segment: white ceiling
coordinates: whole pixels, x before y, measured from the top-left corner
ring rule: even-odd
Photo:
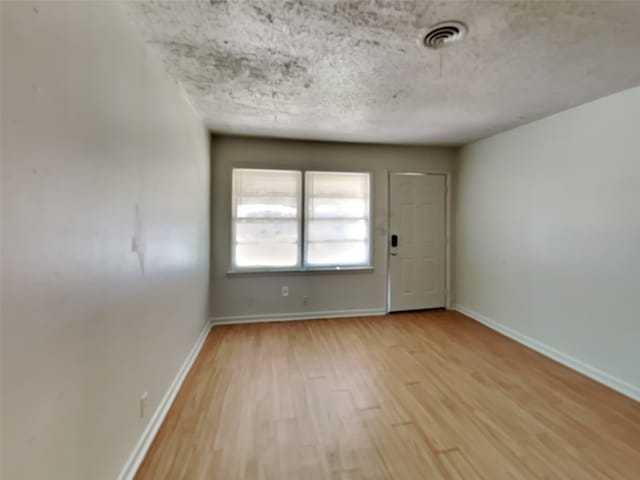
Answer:
[[[161,55],[170,74],[180,81],[209,128],[218,132],[298,138],[398,143],[462,144],[626,88],[640,85],[640,1],[454,1],[438,2],[422,0],[211,0],[203,1],[128,2],[125,8],[148,41]],[[463,42],[437,51],[421,47],[419,40],[430,25],[455,18],[468,24],[469,34]]]

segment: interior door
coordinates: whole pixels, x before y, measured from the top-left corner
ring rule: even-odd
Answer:
[[[446,303],[446,176],[433,174],[393,173],[390,176],[390,217],[389,306],[390,311],[401,311],[444,307]]]

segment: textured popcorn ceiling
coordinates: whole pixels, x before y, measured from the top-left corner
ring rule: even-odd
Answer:
[[[148,42],[161,55],[170,74],[180,81],[209,128],[219,132],[331,140],[440,144],[461,144],[623,89],[640,85],[640,1],[509,1],[293,0],[211,0],[203,1],[162,1],[128,2],[123,5]],[[453,18],[467,23],[470,32],[463,42],[439,51],[425,49],[418,40],[430,25]]]

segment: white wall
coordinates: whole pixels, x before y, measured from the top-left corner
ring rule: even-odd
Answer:
[[[573,360],[626,393],[640,398],[640,159],[640,88],[634,88],[472,144],[461,150],[458,171],[456,222],[456,300],[458,305],[551,348]]]
[[[383,312],[386,308],[387,273],[388,171],[424,171],[451,172],[456,152],[450,148],[411,147],[274,140],[223,136],[214,138],[212,145],[212,165],[213,179],[212,214],[211,315],[216,320],[232,318],[239,319],[269,316],[296,315],[322,316],[333,312],[337,315],[366,312]],[[298,168],[348,169],[373,172],[373,256],[374,270],[370,272],[319,272],[228,275],[230,255],[231,171],[234,165],[245,165],[247,161],[252,166]],[[280,288],[285,285],[289,287],[289,297],[282,297]],[[310,301],[304,306],[303,299],[306,295]]]
[[[2,308],[2,478],[7,480],[52,479],[115,479],[202,329],[207,317],[209,246],[208,235],[209,171],[208,136],[178,86],[168,79],[159,61],[151,57],[114,2],[41,2],[1,3],[2,109]],[[146,419],[139,418],[139,397],[146,390],[149,394]],[[132,236],[144,247],[144,256],[132,252]]]

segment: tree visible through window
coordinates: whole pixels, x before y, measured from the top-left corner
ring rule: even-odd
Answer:
[[[370,266],[370,177],[369,173],[308,171],[304,173],[304,199],[302,193],[303,172],[295,170],[233,169],[232,220],[232,266],[233,270],[254,269],[302,269],[363,266]]]

